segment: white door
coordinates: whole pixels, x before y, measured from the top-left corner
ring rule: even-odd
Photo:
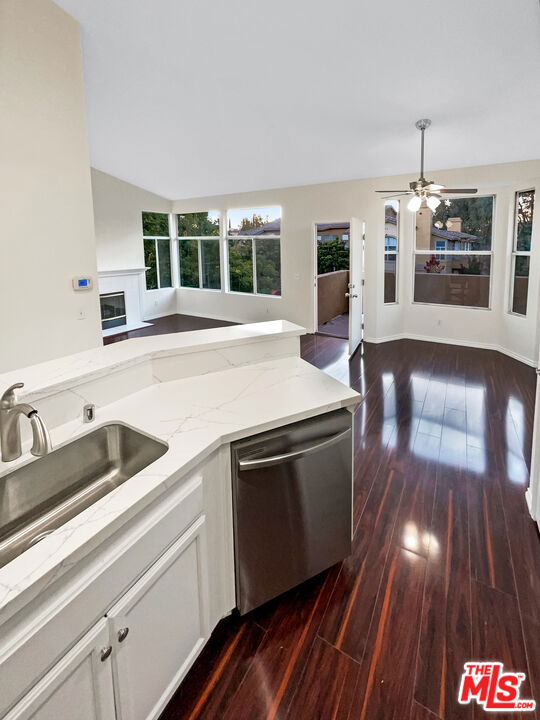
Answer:
[[[208,634],[207,612],[208,608],[205,556],[204,516],[202,516],[142,577],[120,600],[108,614],[110,622],[115,696],[118,720],[147,720],[158,717],[206,641]]]
[[[357,218],[352,218],[350,224],[350,235],[349,239],[350,249],[350,278],[348,294],[349,294],[349,354],[352,355],[358,347],[362,339],[363,330],[362,327],[362,287],[363,265],[363,223]]]
[[[107,621],[103,619],[70,651],[69,651],[6,716],[4,720],[58,720],[65,717],[71,720],[114,720],[115,712],[111,665],[111,647],[109,643],[109,629]]]

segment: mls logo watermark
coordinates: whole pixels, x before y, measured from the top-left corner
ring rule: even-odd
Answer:
[[[505,672],[501,662],[469,662],[464,665],[465,670],[462,676],[458,698],[459,703],[464,705],[470,703],[474,700],[477,704],[483,706],[484,711],[493,712],[535,711],[536,700],[520,698],[520,687],[526,676],[525,673]]]

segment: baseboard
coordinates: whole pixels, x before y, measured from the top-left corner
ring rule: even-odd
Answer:
[[[526,491],[525,495],[528,508],[530,514],[534,521],[536,519],[533,511],[532,502],[532,494],[530,486]]]
[[[178,314],[175,310],[174,312],[169,312],[152,315],[145,316],[144,321],[146,322],[150,322],[151,320],[155,320],[160,318]]]
[[[410,333],[400,333],[398,334],[374,338],[364,337],[364,342],[375,343],[379,343],[405,339],[422,341],[423,342],[430,342],[483,349],[497,351],[525,364],[532,367],[536,366],[535,360],[533,360],[502,346],[495,344],[456,339],[418,335]]]

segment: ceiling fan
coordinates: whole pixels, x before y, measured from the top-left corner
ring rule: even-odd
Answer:
[[[420,119],[415,124],[416,128],[421,131],[421,167],[419,179],[410,183],[410,190],[377,190],[378,193],[394,193],[391,195],[387,195],[386,199],[408,195],[412,195],[408,205],[409,210],[415,212],[420,209],[424,201],[430,209],[434,212],[441,203],[441,196],[445,194],[473,194],[477,193],[477,189],[465,189],[445,188],[445,186],[426,180],[424,176],[424,137],[426,129],[430,127],[431,123],[431,119]]]

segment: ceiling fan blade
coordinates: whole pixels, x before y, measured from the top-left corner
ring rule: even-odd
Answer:
[[[408,195],[409,195],[413,194],[410,192],[401,192],[396,194],[388,195],[382,198],[383,200],[387,200],[397,198]]]
[[[401,190],[376,190],[377,193],[409,193],[414,192],[409,190],[399,189]]]
[[[443,194],[475,194],[479,190],[471,188],[465,189],[446,188],[438,190],[438,193]]]

